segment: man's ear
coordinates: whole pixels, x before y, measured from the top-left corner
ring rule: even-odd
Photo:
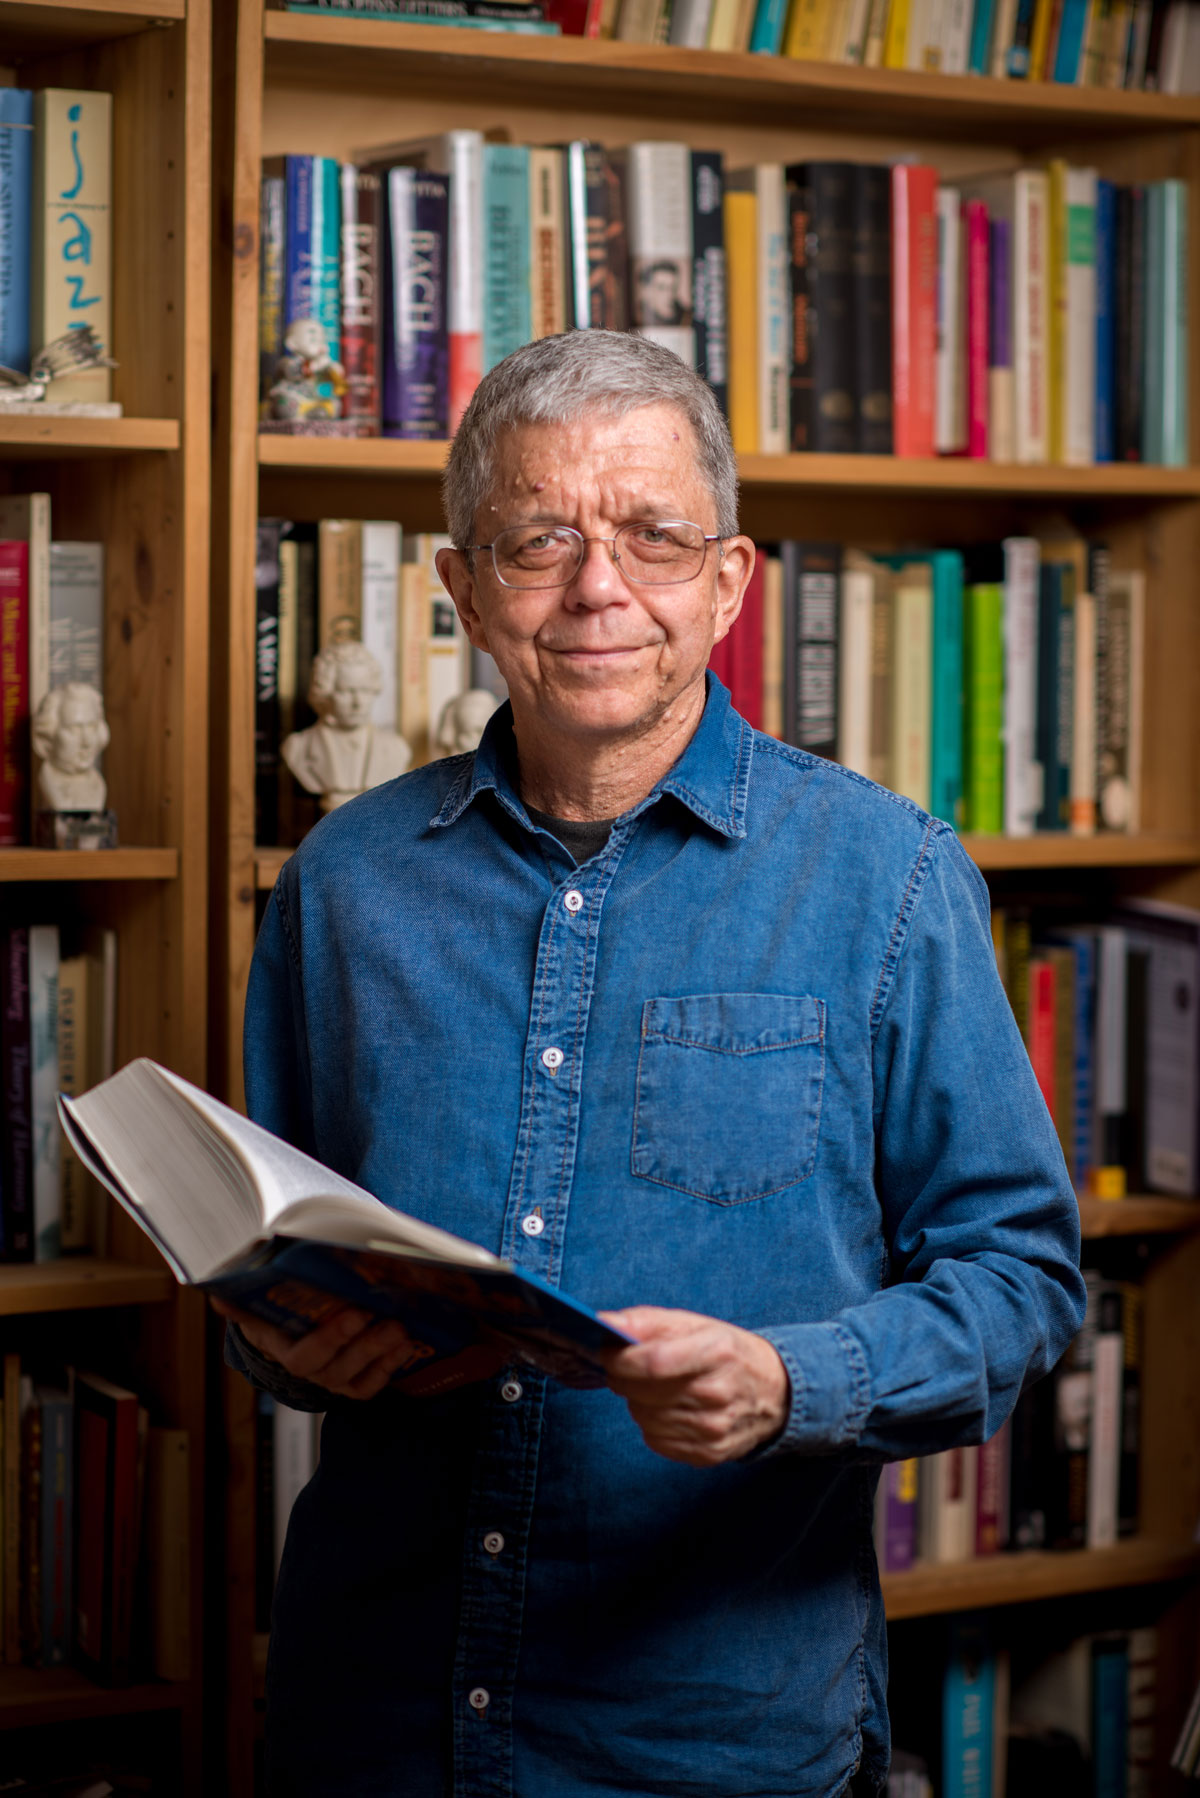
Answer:
[[[725,539],[723,545],[714,546],[719,553],[723,547],[717,575],[714,632],[714,643],[720,641],[726,636],[739,615],[745,593],[755,566],[756,550],[752,539],[740,535]]]
[[[435,558],[438,575],[453,601],[469,641],[473,647],[487,651],[489,647],[482,619],[476,607],[476,579],[474,570],[467,556],[456,548],[442,548]]]

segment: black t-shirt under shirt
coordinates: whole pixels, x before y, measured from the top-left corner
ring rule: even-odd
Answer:
[[[537,810],[526,804],[529,817],[536,826],[549,832],[556,838],[579,866],[596,855],[605,847],[615,820],[566,820]]]

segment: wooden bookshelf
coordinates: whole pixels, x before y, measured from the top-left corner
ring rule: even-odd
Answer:
[[[239,1100],[242,1005],[259,907],[290,850],[254,842],[254,545],[256,516],[398,518],[407,531],[441,529],[438,489],[446,444],[260,435],[257,418],[258,185],[260,157],[300,150],[348,159],[355,149],[455,127],[504,128],[520,143],[588,136],[616,146],[653,137],[724,149],[728,165],[825,156],[881,161],[912,152],[956,177],[1056,153],[1121,181],[1190,178],[1192,244],[1200,243],[1200,99],[881,70],[665,47],[491,34],[362,18],[321,18],[264,8],[263,0],[237,0],[217,22],[215,111],[221,208],[232,222],[215,271],[217,398],[213,663],[214,881],[211,1071],[217,1090]],[[1200,469],[1127,465],[1080,468],[846,456],[742,456],[743,525],[761,541],[804,536],[848,541],[970,543],[1062,523],[1109,540],[1114,564],[1147,570],[1146,707],[1140,834],[964,839],[988,880],[1089,908],[1134,891],[1200,905],[1200,613],[1192,573],[1200,561]],[[1121,1265],[1144,1270],[1147,1323],[1142,1537],[1097,1554],[1017,1556],[888,1578],[888,1613],[901,1620],[977,1605],[1018,1607],[1042,1599],[1144,1586],[1152,1596],[1171,1647],[1194,1663],[1200,1607],[1200,1556],[1190,1546],[1200,1500],[1200,1202],[1136,1196],[1117,1203],[1080,1200],[1083,1235]],[[230,1725],[224,1787],[235,1798],[252,1792],[254,1666],[266,1640],[253,1634],[254,1401],[232,1378],[225,1387],[226,1456],[234,1475],[224,1503],[229,1584],[225,1636]],[[1193,358],[1190,392],[1193,419],[1200,419],[1200,356]],[[1193,342],[1200,342],[1199,281],[1190,296]]]
[[[210,495],[209,193],[211,42],[208,0],[0,0],[0,78],[22,86],[90,87],[113,95],[113,396],[124,408],[120,419],[0,414],[0,492],[48,492],[55,539],[103,541],[105,548],[105,697],[111,736],[104,768],[123,846],[108,852],[0,849],[0,913],[5,924],[56,921],[66,944],[78,924],[110,927],[117,933],[117,1063],[146,1053],[200,1083],[206,1075],[208,722],[207,703]],[[178,1519],[191,1550],[192,1677],[178,1684],[149,1682],[111,1691],[70,1669],[0,1668],[0,1729],[22,1732],[21,1752],[41,1747],[36,1731],[106,1720],[104,1739],[134,1772],[143,1751],[156,1762],[164,1788],[190,1798],[209,1788],[203,1765],[205,1310],[197,1295],[182,1290],[142,1232],[113,1208],[103,1253],[43,1265],[0,1265],[0,1346],[35,1371],[62,1360],[94,1368],[137,1390],[153,1424],[187,1429],[191,1453],[187,1514]]]

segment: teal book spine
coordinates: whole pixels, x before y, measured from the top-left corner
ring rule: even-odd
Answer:
[[[33,90],[0,87],[0,365],[26,373],[30,359],[30,289],[32,265]]]
[[[1183,467],[1189,463],[1188,360],[1188,235],[1187,212],[1188,183],[1177,178],[1161,182],[1163,219],[1163,260],[1162,281],[1163,315],[1162,347],[1164,360],[1163,391],[1162,461],[1169,466]]]
[[[944,1798],[1000,1798],[993,1791],[993,1735],[995,1724],[995,1660],[984,1619],[963,1618],[952,1621],[943,1690],[943,1759],[941,1792]]]
[[[964,571],[962,554],[954,550],[936,550],[931,553],[933,608],[930,808],[934,816],[960,829],[963,821],[963,605]]]
[[[302,317],[315,318],[323,330],[329,355],[335,361],[340,358],[340,203],[339,164],[334,158],[290,154],[285,161],[286,201],[285,327]]]
[[[1004,591],[1002,583],[982,582],[964,589],[964,789],[963,824],[968,833],[999,834],[1003,829],[1003,625]]]
[[[1165,368],[1166,361],[1164,335],[1165,317],[1164,295],[1165,183],[1147,183],[1145,190],[1145,275],[1146,288],[1144,311],[1142,461],[1160,465],[1164,459]]]
[[[749,48],[752,53],[758,53],[776,55],[780,53],[787,9],[785,0],[758,0],[753,23]]]
[[[488,143],[484,148],[484,288],[483,359],[485,372],[531,338],[531,293],[529,191],[529,152],[526,146]]]

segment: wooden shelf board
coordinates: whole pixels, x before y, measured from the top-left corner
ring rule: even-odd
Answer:
[[[1081,1194],[1079,1201],[1082,1235],[1086,1239],[1184,1232],[1200,1227],[1200,1198],[1169,1198],[1156,1195],[1132,1195],[1120,1201],[1105,1201]]]
[[[808,125],[820,118],[856,130],[918,129],[923,136],[975,136],[998,127],[1014,140],[1035,141],[1089,129],[1115,133],[1173,130],[1200,122],[1200,99],[1041,83],[863,68],[769,56],[559,37],[526,37],[380,19],[323,17],[268,10],[265,15],[267,80],[456,85],[503,81],[507,96],[541,95],[561,104],[586,96],[590,108],[610,104],[618,110],[649,99],[665,110],[700,106],[713,121],[782,112]]]
[[[147,1266],[83,1256],[44,1263],[0,1265],[0,1317],[162,1302],[168,1299],[177,1284],[165,1266]]]
[[[180,427],[179,420],[128,417],[115,419],[59,416],[40,417],[30,414],[5,414],[0,409],[0,458],[11,460],[47,457],[81,457],[179,449]],[[0,33],[3,29],[3,19],[0,15]]]
[[[65,4],[57,4],[52,0],[0,0],[0,61],[18,60],[67,47],[106,41],[150,29],[160,22],[173,23],[186,17],[186,0],[99,0],[70,0]]]
[[[965,835],[962,839],[963,846],[982,870],[993,871],[1145,866],[1149,867],[1200,864],[1200,838],[1149,834],[1100,833],[1090,838],[1076,838],[1063,833],[1050,832],[1029,837],[1015,838]]]
[[[0,848],[0,883],[54,881],[58,882],[146,880],[163,881],[176,879],[179,871],[179,851],[174,848],[146,848],[131,847],[108,850],[50,850],[30,848]]]
[[[1193,1577],[1200,1573],[1200,1549],[1187,1545],[1170,1545],[1134,1539],[1105,1549],[1004,1554],[951,1565],[917,1566],[907,1572],[884,1574],[881,1581],[888,1621],[1066,1596]]]
[[[185,1683],[151,1682],[117,1688],[101,1687],[73,1668],[34,1669],[7,1666],[0,1668],[0,1730],[4,1730],[149,1712],[183,1709],[191,1688]]]
[[[1151,465],[1119,464],[1082,468],[999,464],[955,458],[903,459],[893,456],[774,455],[739,456],[739,474],[743,487],[896,492],[1092,498],[1181,499],[1200,497],[1200,468],[1165,468]],[[444,466],[448,445],[441,441],[412,442],[386,438],[339,439],[259,435],[258,462],[264,468],[401,477],[438,478]]]

